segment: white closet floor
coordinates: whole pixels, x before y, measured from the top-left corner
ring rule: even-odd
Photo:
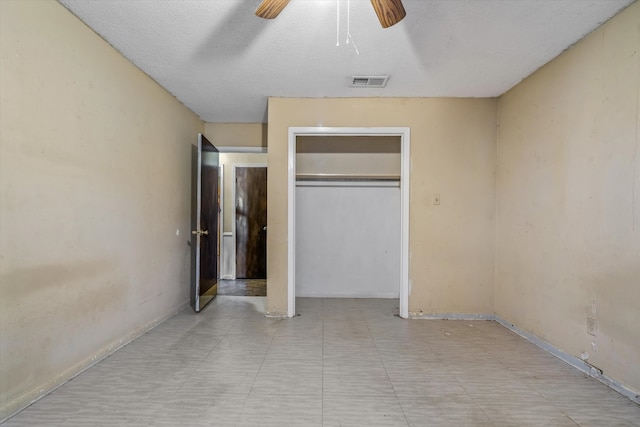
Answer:
[[[69,382],[9,420],[7,426],[433,426],[640,426],[640,407],[493,322],[403,320],[397,317],[397,300],[375,299],[297,299],[298,317],[284,321],[264,318],[264,298],[219,296],[200,315],[186,309]]]

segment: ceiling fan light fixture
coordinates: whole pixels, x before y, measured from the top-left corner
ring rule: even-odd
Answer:
[[[256,10],[255,13],[256,16],[267,19],[272,19],[276,18],[285,7],[286,7],[290,0],[263,0]]]
[[[384,88],[388,81],[390,76],[352,76],[351,80],[350,87],[355,87],[378,88]]]
[[[404,8],[401,0],[370,0],[382,27],[385,28],[391,27],[399,22],[406,16],[406,12]]]
[[[401,21],[407,15],[401,0],[370,0],[381,25],[384,29],[390,27]],[[254,13],[259,17],[267,19],[273,19],[277,17],[287,5],[290,0],[263,0]]]

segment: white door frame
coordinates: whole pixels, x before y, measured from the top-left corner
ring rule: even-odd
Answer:
[[[295,317],[295,221],[296,209],[295,199],[296,177],[296,164],[297,136],[399,136],[401,141],[401,178],[400,182],[401,196],[401,231],[400,235],[401,259],[399,305],[400,310],[399,315],[403,318],[408,318],[409,270],[409,189],[410,167],[410,128],[406,127],[288,127],[288,281],[288,294],[287,317]]]
[[[231,227],[233,236],[232,243],[233,250],[232,254],[233,258],[231,261],[232,271],[232,279],[236,281],[236,250],[237,252],[236,243],[236,215],[237,217],[236,208],[236,188],[237,184],[236,177],[236,169],[239,167],[249,168],[256,167],[254,168],[261,167],[267,168],[268,167],[267,163],[234,163],[232,166],[232,175],[233,183],[231,191],[231,203],[233,203],[233,210],[232,227]]]
[[[218,261],[217,269],[218,279],[224,279],[222,272],[224,249],[224,223],[223,225],[224,217],[224,164],[219,163],[219,194],[218,196],[219,200],[218,231],[218,252],[217,263]]]

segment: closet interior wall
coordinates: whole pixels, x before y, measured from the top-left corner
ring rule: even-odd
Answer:
[[[296,296],[306,297],[399,298],[401,258],[400,243],[400,137],[344,136],[306,136],[297,138],[296,162]]]

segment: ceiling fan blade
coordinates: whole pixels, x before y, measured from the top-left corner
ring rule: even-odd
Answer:
[[[259,17],[267,19],[272,19],[276,18],[279,14],[286,6],[290,0],[263,0],[254,13]]]
[[[406,12],[402,4],[402,0],[371,0],[371,3],[383,28],[387,28],[394,25],[402,20],[406,16]]]

